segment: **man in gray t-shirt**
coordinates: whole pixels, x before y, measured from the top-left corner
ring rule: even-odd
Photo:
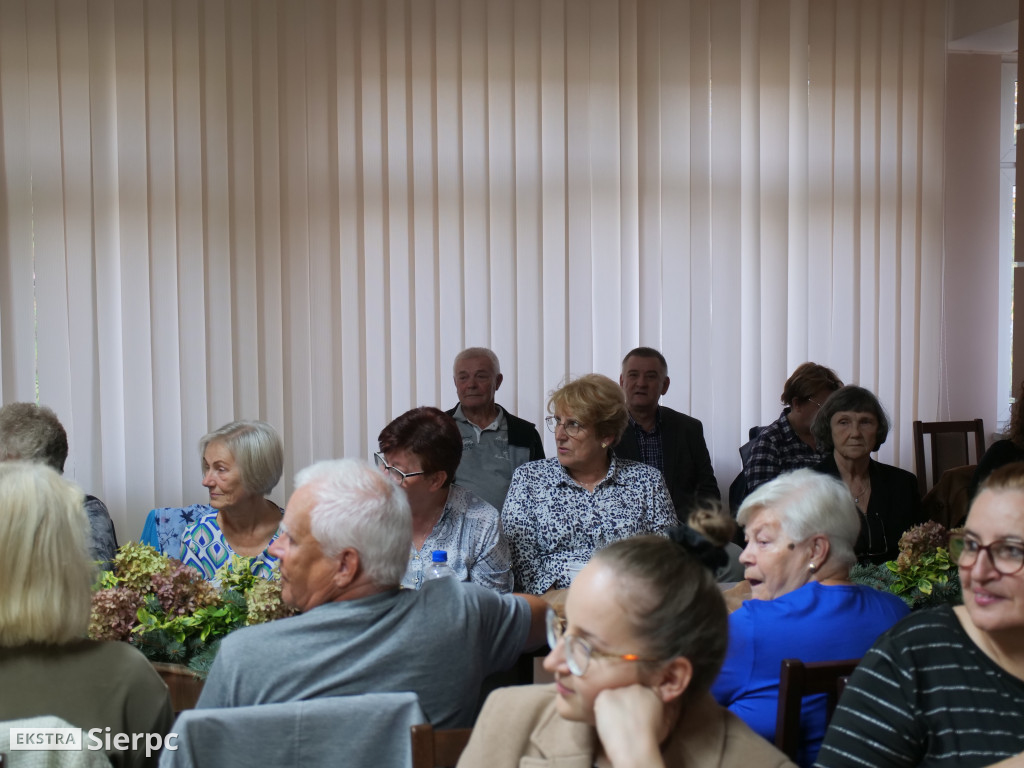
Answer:
[[[303,611],[302,615],[236,631],[225,639],[198,701],[198,708],[240,706],[352,694],[410,691],[418,694],[424,714],[436,728],[472,727],[484,676],[511,666],[524,650],[542,643],[545,603],[537,598],[497,594],[479,586],[449,578],[427,583],[421,591],[399,589],[411,543],[411,518],[405,495],[386,476],[358,460],[341,460],[318,463],[298,474],[296,490],[287,504],[281,534],[270,550],[280,561],[283,600]]]

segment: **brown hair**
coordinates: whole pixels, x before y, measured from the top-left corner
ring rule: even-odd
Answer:
[[[461,433],[454,419],[439,409],[432,407],[419,407],[410,410],[396,418],[381,431],[378,437],[379,450],[383,453],[398,449],[411,452],[419,458],[423,470],[428,473],[443,471],[446,475],[445,488],[453,482],[462,456],[463,445]]]
[[[1013,491],[1024,491],[1024,462],[1012,462],[996,469],[982,481],[974,498],[976,500],[982,491],[989,490],[994,492]]]
[[[662,661],[683,656],[692,663],[693,677],[683,697],[684,702],[691,701],[708,691],[719,672],[726,654],[728,639],[728,615],[720,589],[710,570],[690,555],[678,544],[664,537],[647,535],[620,540],[597,552],[593,558],[608,566],[627,580],[620,605],[648,655]]]
[[[736,522],[725,510],[721,502],[713,499],[702,499],[690,513],[686,523],[715,546],[720,548],[731,542],[736,530]]]
[[[784,405],[791,406],[795,400],[807,401],[822,389],[827,389],[833,392],[842,387],[843,383],[832,369],[812,362],[805,362],[796,368],[786,382],[780,399]]]

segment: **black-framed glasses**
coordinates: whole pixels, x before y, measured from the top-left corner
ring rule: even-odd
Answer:
[[[981,545],[979,541],[963,534],[953,534],[949,540],[949,548],[950,556],[958,566],[968,568],[974,565],[982,551],[987,551],[991,564],[997,572],[1009,576],[1020,572],[1024,566],[1024,543],[1018,541],[999,539],[987,545]]]
[[[889,550],[887,536],[884,523],[881,517],[877,512],[872,513],[863,513],[867,537],[867,546],[865,555],[874,558],[885,556]]]
[[[546,621],[547,638],[549,646],[553,650],[561,640],[565,642],[565,655],[568,668],[574,676],[584,676],[592,656],[635,662],[656,662],[661,660],[641,657],[635,654],[615,654],[607,653],[596,650],[586,641],[573,635],[565,634],[563,621],[552,608],[547,608]]]
[[[404,472],[400,469],[394,466],[388,464],[383,454],[379,452],[375,452],[374,457],[377,468],[388,474],[389,478],[398,486],[402,486],[407,478],[428,474],[424,470],[413,472]]]
[[[560,417],[549,415],[544,420],[547,427],[553,434],[560,425],[569,437],[573,438],[577,437],[580,431],[585,429],[584,425],[573,419],[568,420],[563,422]]]

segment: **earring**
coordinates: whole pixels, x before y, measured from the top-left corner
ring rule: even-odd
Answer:
[[[601,443],[601,445],[602,449],[606,449],[608,447],[608,443]]]
[[[815,573],[817,569],[813,562],[812,561],[809,565],[809,570],[811,574]]]

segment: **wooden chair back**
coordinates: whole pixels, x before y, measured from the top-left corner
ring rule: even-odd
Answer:
[[[780,683],[775,740],[775,746],[789,756],[791,760],[796,761],[800,743],[801,727],[801,702],[806,695],[827,694],[827,718],[830,719],[848,677],[859,663],[860,659],[804,663],[798,659],[785,659],[781,662]]]
[[[472,733],[472,728],[434,730],[430,724],[413,725],[411,729],[412,751],[412,768],[454,768],[467,744]]]
[[[915,468],[922,497],[938,482],[943,472],[949,469],[970,464],[977,464],[985,451],[985,442],[983,418],[965,421],[933,422],[913,421],[913,432],[915,451]],[[926,464],[925,435],[929,435],[930,453],[930,462]],[[974,455],[971,457],[969,436],[973,433]],[[927,471],[930,466],[930,477]]]

